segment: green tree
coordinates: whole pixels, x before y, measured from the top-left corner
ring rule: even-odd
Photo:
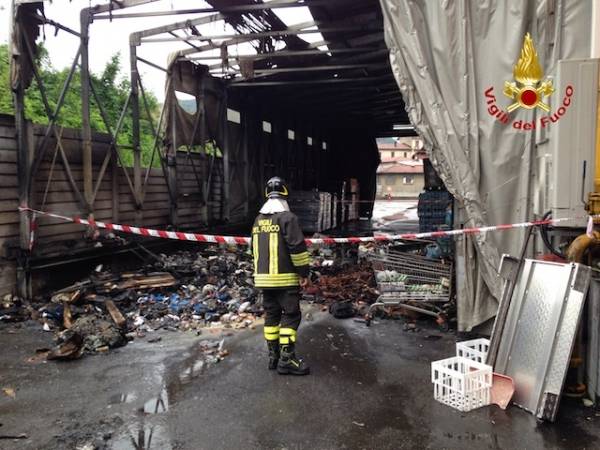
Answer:
[[[129,94],[130,88],[129,81],[122,76],[120,69],[120,54],[115,54],[99,75],[91,74],[91,80],[106,113],[111,131],[114,132],[123,107]],[[39,73],[44,85],[50,108],[54,110],[64,83],[69,73],[69,68],[58,70],[52,66],[47,51],[41,46],[38,57]],[[74,128],[81,128],[81,78],[78,70],[73,76],[57,121],[59,125]],[[14,114],[9,81],[9,54],[7,45],[0,45],[0,113]],[[48,121],[41,92],[34,80],[26,93],[25,104],[26,117],[34,123],[47,124]],[[143,166],[149,166],[154,142],[151,125],[145,112],[144,104],[140,100],[140,143]],[[132,145],[132,120],[129,112],[125,117],[117,142],[122,145]],[[90,123],[93,130],[107,133],[98,105],[93,101],[90,107]],[[155,97],[150,93],[146,92],[150,113],[156,127],[159,105]],[[130,166],[134,163],[131,150],[120,150],[121,158],[124,165]],[[155,155],[153,166],[157,167],[161,164]]]
[[[9,114],[13,114],[13,107],[10,89],[9,68],[9,54],[7,45],[0,45],[0,113]]]

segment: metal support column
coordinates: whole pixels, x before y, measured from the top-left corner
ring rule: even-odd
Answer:
[[[119,168],[116,156],[112,155],[110,160],[111,168],[111,174],[112,196],[112,221],[118,223],[119,221],[119,204],[120,206],[119,198],[120,194],[119,183]]]
[[[81,89],[82,111],[82,157],[83,177],[84,197],[89,214],[93,213],[93,183],[92,160],[92,136],[90,118],[90,84],[89,61],[89,27],[92,17],[90,9],[86,8],[81,11],[80,18],[81,52]]]
[[[170,219],[171,225],[178,227],[178,206],[177,202],[178,198],[177,177],[177,137],[176,132],[177,126],[175,110],[176,110],[176,104],[177,100],[174,95],[172,99],[173,105],[172,104],[171,122],[172,134],[166,155],[167,171],[167,182],[169,186],[169,189],[173,196],[173,198],[170,203]]]
[[[245,199],[243,207],[245,221],[249,219],[248,215],[249,211],[250,194],[249,192],[250,188],[249,177],[250,172],[249,161],[249,150],[248,146],[249,138],[249,127],[250,123],[248,111],[246,108],[242,112],[243,115],[242,120],[242,137],[241,135],[243,154],[242,168]]]
[[[204,163],[204,176],[202,194],[203,204],[201,210],[201,221],[203,225],[208,226],[209,219],[208,218],[208,193],[210,189],[206,181],[209,177],[209,166],[210,168],[209,156],[206,152],[207,145],[206,142],[206,113],[205,100],[206,96],[205,85],[205,79],[203,76],[200,82],[200,89],[198,103],[198,111],[200,123],[199,124],[199,141],[204,152],[204,155],[206,159]]]
[[[14,92],[15,118],[15,123],[17,134],[17,163],[19,206],[24,207],[31,207],[30,200],[30,183],[32,156],[31,151],[31,126],[27,124],[25,117],[24,106],[24,102],[25,92],[20,79],[19,84]],[[28,268],[30,245],[31,221],[31,215],[27,210],[20,212],[20,252],[19,263],[17,269],[17,285],[18,295],[23,298],[29,299],[31,292],[30,274]]]
[[[141,209],[142,189],[141,149],[140,146],[140,117],[139,94],[139,75],[137,65],[137,47],[134,43],[130,43],[130,67],[131,99],[132,129],[132,141],[134,165],[133,169],[134,187],[136,202],[136,222],[140,224],[142,213]]]
[[[221,125],[223,128],[223,147],[222,151],[223,157],[223,184],[222,213],[224,221],[229,221],[230,217],[230,176],[229,153],[229,125],[227,115],[227,108],[228,102],[227,95],[227,91],[225,91],[224,102],[223,100],[224,105],[222,110]]]

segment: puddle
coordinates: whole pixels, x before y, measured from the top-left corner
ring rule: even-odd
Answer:
[[[199,359],[201,360],[192,361],[190,366],[188,366],[181,371],[179,375],[179,380],[181,384],[186,384],[194,379],[204,373],[204,371],[208,364],[203,359]]]
[[[149,400],[145,403],[143,408],[143,412],[147,414],[160,414],[169,411],[169,398],[167,390],[163,388],[160,393],[158,397]]]
[[[115,436],[111,443],[111,450],[173,450],[166,424],[168,420],[168,411],[177,400],[177,396],[182,387],[204,374],[208,367],[217,363],[227,356],[227,351],[223,349],[224,341],[207,340],[201,342],[190,348],[185,357],[174,364],[168,366],[163,378],[163,384],[162,388],[157,396],[146,401],[142,406],[137,402],[135,414],[131,419],[122,432]],[[138,399],[134,393],[117,393],[110,397],[109,404],[124,404],[136,402]]]
[[[165,427],[159,424],[153,424],[142,422],[137,426],[131,426],[128,431],[117,437],[112,441],[111,450],[174,450],[167,431]]]
[[[109,399],[109,404],[112,405],[120,404],[131,403],[137,399],[137,396],[133,393],[117,393],[112,395]]]
[[[209,367],[218,363],[224,359],[229,353],[224,348],[224,340],[216,341],[210,340],[200,342],[194,346],[183,360],[169,367],[165,377],[168,389],[172,396],[176,397],[183,387],[205,373]]]

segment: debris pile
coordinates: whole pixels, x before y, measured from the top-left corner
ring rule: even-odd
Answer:
[[[5,296],[0,304],[0,321],[20,321],[30,319],[39,321],[45,331],[56,332],[57,346],[47,354],[49,359],[75,359],[86,353],[102,352],[124,345],[131,340],[159,330],[202,332],[203,328],[238,329],[252,327],[263,311],[253,284],[253,263],[247,248],[211,246],[199,252],[179,251],[169,255],[149,253],[153,261],[136,271],[122,272],[99,266],[85,279],[55,292],[40,304],[33,305],[12,296]],[[370,306],[383,294],[380,284],[397,285],[399,291],[413,293],[407,275],[399,270],[373,271],[372,257],[379,251],[373,244],[360,247],[311,247],[311,284],[302,292],[305,300],[322,304],[336,317],[368,316]],[[415,295],[422,295],[417,289],[435,291],[436,286],[420,285],[415,287]],[[148,342],[159,341],[160,337],[148,336]],[[393,311],[386,311],[387,315],[393,315]]]
[[[30,312],[28,309],[26,304],[18,297],[11,294],[7,294],[2,299],[0,306],[0,321],[9,322],[19,322],[28,319],[30,316]]]
[[[362,262],[358,264],[342,264],[332,259],[321,259],[315,258],[316,264],[312,271],[311,278],[312,284],[304,292],[304,299],[328,305],[330,312],[336,317],[342,318],[365,314],[367,309],[378,297],[374,275],[371,265],[367,262]]]
[[[2,314],[13,320],[24,320],[30,318],[41,322],[44,330],[56,332],[57,345],[48,355],[48,359],[76,359],[84,353],[101,352],[124,345],[130,340],[161,329],[201,332],[205,327],[238,329],[251,327],[262,312],[261,306],[257,304],[257,293],[253,286],[253,266],[249,255],[240,249],[211,247],[199,253],[183,251],[168,255],[155,255],[154,262],[135,272],[113,272],[98,266],[88,278],[55,292],[48,303],[36,308],[13,301],[2,305]]]

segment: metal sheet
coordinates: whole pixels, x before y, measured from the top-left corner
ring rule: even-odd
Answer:
[[[511,286],[515,283],[517,278],[520,259],[509,256],[511,255],[504,254],[502,257],[499,270],[499,274],[503,281],[503,288],[498,310],[492,331],[486,364],[495,367],[501,335],[505,325],[510,303]]]
[[[592,278],[587,299],[587,351],[586,374],[586,382],[589,397],[598,404],[600,394],[600,279]]]
[[[590,278],[590,268],[577,264],[559,264],[526,259],[506,316],[506,322],[501,334],[495,368],[496,372],[510,376],[514,379],[516,388],[513,402],[540,418],[552,421],[555,417],[584,301]]]

